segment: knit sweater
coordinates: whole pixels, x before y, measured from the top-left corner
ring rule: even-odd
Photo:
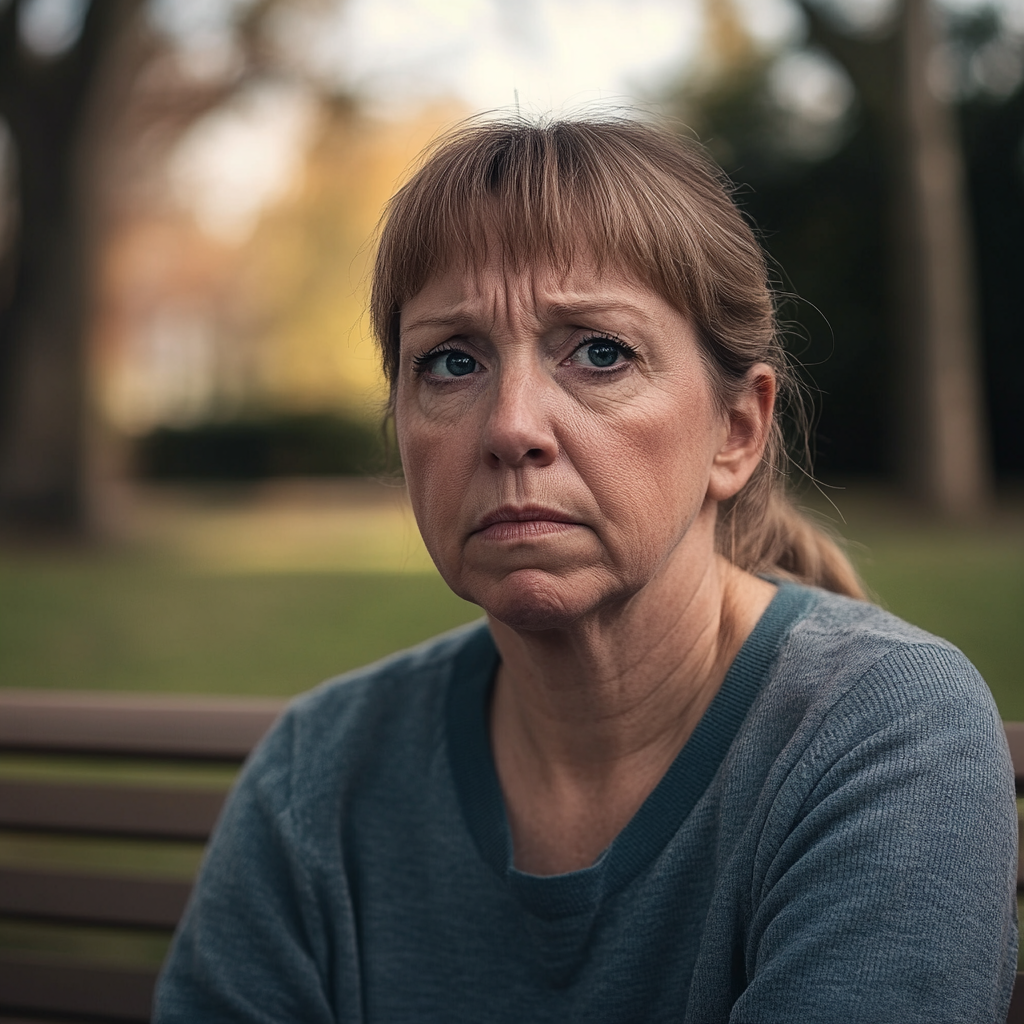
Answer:
[[[528,875],[513,867],[511,843],[488,737],[487,707],[499,656],[485,623],[475,624],[326,684],[295,701],[250,760],[223,814],[157,992],[158,1024],[189,1022],[493,1024],[685,1022],[1003,1022],[1016,966],[1016,818],[1012,773],[1000,720],[984,682],[959,650],[865,603],[785,583],[743,647],[695,731],[640,810],[591,867],[555,876]]]

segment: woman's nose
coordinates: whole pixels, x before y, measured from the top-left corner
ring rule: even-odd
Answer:
[[[502,373],[494,389],[483,436],[483,455],[485,462],[494,467],[522,468],[526,466],[544,467],[554,461],[558,450],[551,413],[547,406],[546,383],[525,372]]]

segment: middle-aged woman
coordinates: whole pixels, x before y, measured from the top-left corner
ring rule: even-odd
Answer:
[[[328,684],[295,702],[250,762],[219,827],[161,985],[157,1018],[164,1022],[612,1022],[999,1021],[1005,1018],[1016,961],[1016,824],[1012,779],[1000,721],[984,683],[959,651],[864,602],[855,575],[837,548],[786,504],[777,396],[791,393],[761,249],[701,153],[659,129],[624,120],[470,124],[446,138],[389,206],[375,270],[373,309],[409,492],[427,548],[449,586],[484,609],[486,620]]]

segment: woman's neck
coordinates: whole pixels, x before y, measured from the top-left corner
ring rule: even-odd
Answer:
[[[775,587],[714,557],[700,575],[672,574],[622,606],[563,632],[516,632],[494,621],[491,626],[502,657],[491,710],[492,746],[512,834],[516,868],[536,874],[560,873],[589,866],[623,828],[663,776],[718,691],[733,659],[773,596]]]

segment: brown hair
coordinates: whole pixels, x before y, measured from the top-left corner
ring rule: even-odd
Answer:
[[[467,122],[439,140],[410,181],[392,198],[384,214],[372,282],[371,319],[393,397],[399,365],[399,317],[402,306],[438,272],[486,259],[488,245],[497,245],[506,266],[515,273],[540,255],[567,271],[577,253],[584,253],[600,267],[614,266],[648,285],[690,319],[701,341],[706,365],[723,404],[743,387],[747,369],[762,361],[776,372],[780,410],[787,410],[806,440],[807,422],[797,383],[781,343],[765,256],[750,227],[730,198],[731,185],[698,146],[664,130],[625,117],[534,123],[517,120]],[[798,512],[785,495],[787,457],[779,416],[775,416],[761,463],[745,486],[720,508],[716,542],[718,550],[741,568],[791,578],[857,597],[865,596],[857,574],[834,540]]]

